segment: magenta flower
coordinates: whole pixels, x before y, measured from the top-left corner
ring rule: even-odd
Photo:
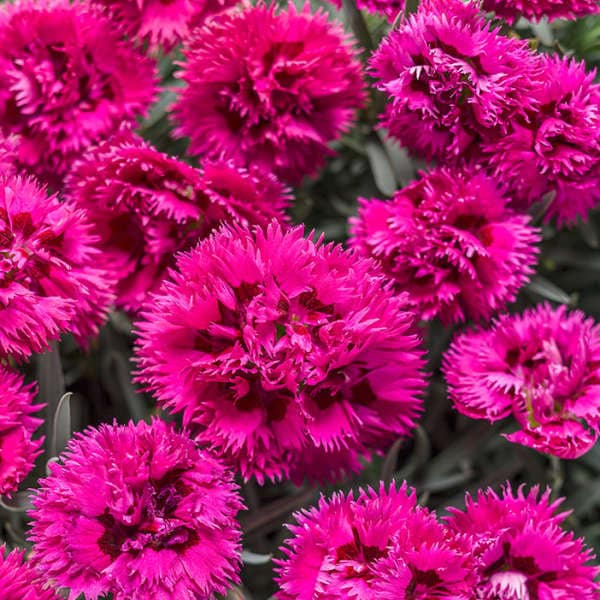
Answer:
[[[260,4],[240,11],[231,11],[196,30],[185,49],[186,60],[181,76],[187,84],[175,106],[175,114],[180,123],[179,134],[191,137],[190,150],[210,158],[231,157],[241,164],[254,164],[290,183],[298,182],[304,175],[313,175],[332,152],[327,145],[348,129],[358,108],[363,104],[364,94],[360,63],[341,27],[328,22],[323,11],[312,15],[308,4],[299,13],[293,5],[277,13],[274,8]]]
[[[561,18],[572,19],[590,14],[596,14],[600,12],[600,6],[597,0],[483,0],[483,9],[487,11],[493,11],[499,16],[512,23],[522,16],[530,20],[537,21],[545,16],[550,20]]]
[[[390,21],[394,21],[401,11],[405,11],[405,0],[357,0],[356,5],[358,9],[363,9],[369,12],[381,15],[387,17]],[[339,9],[342,8],[342,0],[331,0]]]
[[[60,600],[60,597],[53,591],[46,587],[29,563],[24,559],[25,551],[14,550],[8,554],[5,545],[0,545],[0,589],[5,600]]]
[[[12,135],[5,137],[0,134],[0,176],[17,175],[18,151],[20,140],[17,136]]]
[[[150,291],[155,290],[166,276],[167,268],[174,265],[174,253],[189,248],[223,222],[265,225],[274,218],[286,220],[284,211],[289,199],[287,192],[275,179],[256,170],[246,171],[224,161],[208,163],[202,172],[181,161],[159,152],[129,131],[123,132],[88,153],[83,160],[77,163],[67,181],[68,194],[78,206],[85,208],[94,222],[103,254],[119,279],[116,303],[131,312],[138,311]]]
[[[42,424],[42,420],[30,415],[40,409],[40,405],[33,404],[35,393],[35,385],[25,385],[21,376],[0,363],[0,495],[9,495],[15,491],[32,469],[36,458],[41,452],[40,447],[44,438],[32,439],[35,430]]]
[[[350,219],[351,243],[362,254],[379,260],[385,273],[394,283],[399,291],[407,291],[412,305],[421,318],[428,320],[438,316],[445,323],[476,319],[485,319],[514,299],[518,290],[527,282],[533,269],[540,239],[539,231],[530,225],[529,217],[516,214],[507,208],[508,200],[496,183],[482,172],[471,169],[438,169],[423,174],[421,179],[398,191],[390,201],[360,199],[358,217]]]
[[[419,600],[467,598],[470,583],[469,558],[457,539],[453,539],[436,520],[435,516],[425,508],[417,506],[415,492],[404,484],[398,489],[393,484],[388,492],[382,483],[378,492],[370,488],[361,491],[355,500],[351,491],[347,497],[340,493],[334,494],[330,500],[320,499],[318,506],[295,514],[297,524],[288,526],[293,535],[281,549],[286,558],[277,560],[277,580],[281,589],[277,596],[278,600],[372,600]]]
[[[469,417],[493,422],[513,415],[520,427],[518,431],[504,436],[509,440],[561,458],[577,458],[592,448],[600,432],[600,327],[579,311],[567,312],[564,306],[554,309],[546,303],[527,310],[521,315],[501,315],[489,329],[466,332],[456,337],[446,355],[443,368],[449,387],[449,394],[457,410]]]
[[[135,600],[186,598],[212,599],[215,593],[224,593],[231,582],[238,579],[241,534],[235,516],[243,506],[232,478],[217,461],[199,449],[192,440],[161,421],[155,420],[149,425],[143,422],[126,426],[102,425],[97,429],[92,428],[70,440],[61,462],[50,465],[51,474],[43,480],[33,499],[31,539],[34,543],[34,557],[41,570],[60,585],[71,588],[70,598],[75,598],[82,592],[88,600],[112,592],[116,598]]]
[[[391,32],[375,53],[371,61],[372,72],[379,81],[379,88],[391,98],[382,120],[391,135],[410,150],[426,158],[454,162],[478,155],[480,142],[492,133],[502,134],[514,118],[523,114],[531,104],[528,91],[531,79],[539,68],[525,41],[510,39],[491,29],[475,3],[465,3],[460,0],[422,0],[417,12],[401,22],[398,28]]]
[[[166,51],[171,50],[179,42],[187,38],[193,28],[203,24],[207,18],[224,10],[236,4],[237,0],[156,0],[93,0],[94,3],[105,7],[116,22],[120,23],[127,34],[143,42],[147,42],[154,51],[160,48]]]
[[[404,298],[394,296],[374,269],[373,264],[335,246],[303,238],[302,227],[286,231],[274,223],[266,231],[224,228],[178,259],[177,268],[151,301],[137,326],[139,378],[164,406],[183,415],[184,423],[191,425],[198,440],[229,460],[247,478],[256,476],[259,481],[289,477],[331,478],[359,467],[357,457],[372,450],[384,450],[399,436],[408,435],[421,408],[420,394],[424,386],[421,353],[411,314],[404,310]]]
[[[555,216],[558,224],[571,223],[578,217],[585,218],[589,209],[600,203],[600,85],[593,83],[595,72],[586,73],[584,64],[564,58],[546,56],[541,59],[545,69],[531,93],[538,108],[529,112],[526,120],[513,120],[509,131],[486,144],[484,148],[490,154],[489,161],[499,179],[506,181],[522,207],[540,200],[546,193],[554,193],[555,197],[546,215],[546,221]]]
[[[585,548],[584,541],[563,529],[562,525],[568,513],[555,513],[562,500],[550,503],[550,490],[539,496],[537,487],[533,487],[526,496],[520,487],[516,496],[508,485],[501,497],[492,490],[480,491],[476,500],[467,495],[465,512],[454,508],[447,509],[453,514],[447,520],[447,526],[456,532],[470,537],[475,563],[475,573],[478,580],[475,597],[482,600],[571,600],[590,600],[598,598],[600,587],[594,580],[600,569],[585,564],[594,558],[591,551]]]
[[[58,338],[62,332],[71,332],[84,346],[88,337],[95,334],[104,320],[113,297],[114,280],[103,265],[103,258],[96,245],[97,239],[92,233],[85,211],[75,208],[71,203],[60,203],[55,195],[50,196],[33,179],[13,176],[0,178],[0,355],[11,355],[17,358],[25,358],[32,353],[44,350],[50,340]]]
[[[155,95],[154,64],[136,51],[130,43],[122,40],[109,19],[83,1],[53,0],[22,0],[13,4],[4,2],[0,16],[0,66],[3,76],[0,82],[0,129],[3,134],[20,134],[19,159],[21,165],[42,179],[58,185],[74,160],[90,145],[108,136],[124,122],[134,123],[136,118],[145,113]]]

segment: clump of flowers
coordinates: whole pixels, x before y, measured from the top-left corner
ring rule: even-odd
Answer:
[[[17,134],[21,136],[18,152],[21,165],[46,181],[58,185],[77,156],[89,146],[111,134],[124,122],[134,123],[136,118],[145,113],[154,96],[155,88],[153,63],[137,51],[130,42],[122,40],[112,21],[97,9],[82,1],[54,0],[31,1],[21,0],[13,4],[4,2],[0,15],[0,65],[3,75],[0,85],[0,129],[4,135]]]
[[[42,424],[42,420],[31,415],[42,407],[33,403],[35,395],[35,385],[24,385],[22,377],[0,363],[0,495],[9,495],[15,491],[33,467],[35,459],[41,452],[40,447],[44,438],[32,439],[35,430]]]
[[[3,544],[0,548],[0,586],[3,596],[6,600],[60,600],[60,597],[52,590],[47,588],[43,583],[30,564],[24,559],[25,551],[14,550],[9,553]]]
[[[128,35],[142,42],[147,42],[154,51],[162,47],[165,51],[171,50],[175,45],[188,37],[193,28],[202,25],[207,18],[224,10],[236,4],[237,0],[107,0],[93,0],[94,3],[105,7],[114,20],[120,24]]]
[[[331,478],[359,468],[358,455],[387,448],[398,436],[408,435],[421,408],[420,394],[424,386],[421,353],[411,314],[405,311],[404,298],[387,289],[373,263],[335,246],[304,238],[302,227],[286,231],[274,223],[265,230],[224,228],[188,253],[180,255],[170,279],[152,299],[137,326],[138,379],[154,392],[162,405],[181,413],[201,443],[208,445],[240,470],[245,479],[255,475],[258,480],[308,476],[315,479]]]
[[[512,415],[520,427],[518,431],[504,436],[509,440],[561,458],[577,458],[592,448],[600,432],[600,327],[578,310],[568,313],[564,306],[554,309],[546,303],[527,310],[521,315],[501,315],[489,329],[465,332],[456,337],[446,355],[443,368],[449,387],[449,394],[457,410],[470,417],[494,422]]]
[[[546,220],[556,217],[558,224],[571,223],[578,217],[585,217],[590,208],[600,204],[600,85],[593,83],[595,72],[586,73],[584,63],[564,58],[545,56],[540,59],[544,67],[543,73],[530,93],[536,109],[528,110],[527,118],[513,120],[508,131],[485,144],[484,149],[489,155],[490,165],[499,178],[507,182],[521,206],[527,206],[539,200],[547,193],[556,194],[546,214]]]
[[[591,14],[596,14],[600,12],[600,6],[597,0],[483,0],[483,9],[487,11],[493,11],[499,16],[512,23],[522,16],[530,20],[537,21],[545,17],[551,20],[559,18],[571,19]]]
[[[45,190],[32,179],[18,176],[0,177],[0,354],[23,358],[45,349],[49,340],[57,339],[62,332],[71,332],[84,346],[88,337],[95,334],[104,320],[113,297],[114,282],[108,270],[102,266],[103,260],[85,212],[69,203],[61,203],[55,195],[48,196]]]
[[[465,511],[449,507],[452,514],[447,520],[447,526],[458,533],[469,536],[475,563],[474,567],[476,579],[475,597],[484,600],[520,600],[574,598],[585,600],[597,599],[600,587],[594,580],[600,569],[585,564],[594,558],[592,552],[585,547],[583,540],[564,530],[562,525],[569,512],[557,513],[557,508],[562,500],[550,502],[550,490],[540,495],[537,487],[533,487],[527,495],[521,487],[515,495],[508,485],[502,496],[497,495],[493,490],[480,491],[476,500],[467,495]]]
[[[308,4],[300,12],[292,5],[282,11],[260,4],[240,11],[231,11],[195,30],[184,51],[186,58],[181,76],[187,85],[175,106],[175,115],[180,124],[179,133],[191,138],[190,151],[212,158],[229,157],[242,164],[254,164],[290,183],[298,182],[303,176],[314,174],[332,152],[327,145],[347,130],[364,99],[363,82],[358,58],[340,27],[329,22],[322,11],[312,15]]]
[[[390,201],[360,199],[358,217],[350,219],[351,243],[361,254],[379,259],[385,273],[394,283],[399,291],[407,291],[410,302],[421,318],[428,320],[438,316],[445,323],[476,319],[485,319],[514,299],[519,288],[528,281],[534,265],[540,239],[539,231],[531,225],[529,217],[517,214],[507,208],[508,200],[494,180],[476,169],[437,169],[423,174],[421,179],[398,191]]]
[[[87,599],[110,593],[129,600],[168,600],[174,598],[212,598],[215,593],[224,593],[232,581],[238,578],[241,533],[235,518],[242,505],[233,480],[220,463],[203,451],[186,435],[177,432],[162,421],[155,420],[149,425],[144,422],[124,426],[102,425],[97,429],[92,428],[70,440],[61,462],[50,465],[50,475],[43,480],[33,499],[31,539],[34,543],[35,558],[40,568],[60,585],[71,588],[72,598],[83,593]]]
[[[223,222],[265,225],[274,218],[285,220],[284,210],[289,198],[286,189],[273,178],[255,169],[247,171],[224,161],[207,164],[202,172],[179,160],[161,153],[129,131],[122,131],[116,136],[88,153],[85,159],[76,164],[67,181],[68,196],[78,205],[87,210],[99,236],[102,253],[118,278],[117,304],[134,313],[140,308],[149,291],[156,289],[166,274],[166,269],[174,264],[174,253],[189,248]]]
[[[351,492],[346,496],[338,492],[329,501],[322,497],[318,506],[295,514],[297,524],[288,526],[293,535],[282,549],[285,558],[277,561],[278,582],[281,590],[276,597],[281,600],[345,600],[349,598],[356,600],[400,600],[409,598],[414,600],[464,598],[472,585],[468,555],[457,538],[450,536],[427,509],[416,505],[416,494],[404,484],[399,489],[392,485],[388,491],[382,484],[378,492],[370,488],[360,491],[356,500]]]
[[[392,135],[411,151],[430,159],[454,162],[478,155],[481,141],[491,135],[502,135],[514,119],[523,118],[533,103],[529,95],[530,81],[539,70],[538,62],[531,53],[526,42],[502,36],[497,30],[492,30],[475,3],[465,3],[460,0],[422,0],[417,12],[404,20],[384,40],[371,59],[372,72],[379,81],[378,87],[389,96],[390,100],[382,121]]]

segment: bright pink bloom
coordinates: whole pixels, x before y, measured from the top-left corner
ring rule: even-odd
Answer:
[[[128,35],[148,43],[153,50],[161,49],[168,51],[175,45],[188,37],[192,29],[203,24],[207,18],[224,10],[236,4],[238,0],[93,0],[93,3],[105,7],[114,20],[120,24]]]
[[[33,179],[13,176],[0,178],[0,355],[12,355],[17,358],[24,358],[47,347],[48,341],[59,337],[62,332],[71,332],[84,346],[88,337],[95,334],[105,318],[113,296],[114,280],[103,266],[103,259],[96,245],[97,239],[91,232],[91,225],[84,210],[75,208],[71,203],[60,203],[55,195],[50,196]]]
[[[391,98],[382,121],[392,135],[411,151],[428,158],[455,162],[478,154],[478,143],[492,133],[502,133],[516,116],[522,114],[531,103],[528,92],[529,82],[538,69],[537,60],[533,58],[526,41],[506,38],[496,30],[492,30],[475,3],[465,3],[460,0],[422,0],[417,12],[401,22],[384,40],[371,60],[372,73],[380,80],[379,88]]]
[[[52,184],[58,184],[71,165],[72,160],[90,145],[108,136],[124,122],[135,123],[135,118],[145,113],[154,96],[155,88],[153,63],[134,49],[130,42],[123,41],[110,19],[83,1],[55,0],[22,0],[13,4],[4,2],[0,16],[0,67],[3,75],[0,81],[0,130],[6,135],[13,133],[21,136],[19,159],[22,166]]]
[[[9,175],[13,175],[17,173],[18,154],[18,150],[20,142],[18,136],[11,135],[6,138],[0,134],[0,177],[4,177]]]
[[[357,8],[365,10],[371,13],[379,14],[387,17],[390,21],[394,21],[401,11],[405,11],[405,0],[357,0],[356,3]],[[338,8],[338,9],[342,7],[342,0],[331,0]]]
[[[534,265],[540,239],[539,231],[529,224],[529,217],[517,214],[506,208],[508,201],[493,179],[474,169],[438,169],[423,174],[421,179],[398,191],[390,201],[360,199],[358,217],[350,219],[351,243],[361,254],[379,259],[385,273],[395,284],[398,290],[408,292],[410,301],[421,318],[428,320],[437,316],[446,323],[475,319],[486,319],[515,298],[517,292],[528,280]]]
[[[99,236],[101,251],[119,279],[116,303],[132,313],[139,309],[151,290],[155,290],[166,276],[167,268],[174,265],[174,253],[189,248],[224,222],[265,225],[274,218],[285,220],[284,210],[289,199],[286,189],[272,177],[256,170],[246,171],[226,162],[207,163],[202,172],[177,159],[161,153],[130,132],[124,131],[117,136],[88,153],[83,160],[77,163],[67,181],[68,196],[78,205],[87,210]]]
[[[600,85],[593,83],[595,72],[586,73],[585,64],[554,56],[545,56],[541,59],[545,69],[531,92],[536,109],[528,111],[527,118],[512,120],[510,130],[483,146],[490,155],[489,161],[498,178],[506,182],[520,204],[526,206],[540,200],[547,192],[556,194],[546,216],[547,221],[555,216],[559,224],[574,222],[577,217],[586,217],[589,209],[600,204]]]
[[[600,569],[585,564],[594,557],[591,551],[585,548],[584,541],[563,529],[562,525],[568,513],[555,513],[562,500],[550,503],[550,490],[539,496],[537,487],[533,487],[526,496],[520,487],[516,496],[508,485],[501,497],[492,490],[480,491],[476,500],[467,495],[465,512],[454,508],[447,509],[453,514],[447,520],[447,526],[456,532],[470,537],[470,543],[475,561],[475,570],[478,581],[475,597],[481,600],[592,600],[598,598],[600,587],[594,580]]]
[[[35,385],[25,385],[21,376],[6,367],[0,363],[0,495],[9,495],[15,491],[33,467],[36,458],[41,452],[40,447],[44,438],[33,440],[32,436],[37,428],[42,424],[42,420],[30,415],[42,407],[34,404],[35,390]]]
[[[509,440],[561,458],[577,458],[592,448],[600,433],[600,327],[578,310],[568,314],[564,306],[554,309],[546,303],[527,310],[521,315],[501,315],[489,330],[466,331],[455,338],[445,357],[443,369],[449,386],[449,393],[456,409],[471,418],[486,419],[493,422],[513,415],[521,429],[505,436]]]
[[[238,579],[241,533],[235,518],[238,511],[243,507],[233,480],[220,463],[198,448],[190,438],[161,421],[155,420],[149,425],[144,422],[122,426],[101,425],[98,429],[92,428],[70,440],[61,462],[50,465],[51,474],[43,480],[33,499],[31,539],[34,543],[34,557],[41,570],[60,585],[71,588],[71,599],[83,592],[88,600],[111,592],[117,598],[132,600],[212,599],[215,593],[224,593],[231,582]]]
[[[180,123],[179,134],[191,137],[190,150],[210,158],[231,157],[241,164],[254,164],[290,183],[297,182],[305,175],[313,175],[332,152],[327,144],[349,128],[356,111],[363,103],[364,95],[360,62],[340,26],[329,23],[323,11],[312,15],[308,4],[299,13],[293,4],[277,13],[274,8],[260,4],[240,11],[231,11],[195,31],[185,51],[186,59],[181,76],[187,84],[175,107],[175,114]]]
[[[493,11],[499,16],[512,23],[522,16],[530,20],[538,21],[545,16],[550,20],[561,18],[572,19],[590,14],[596,14],[600,12],[600,5],[597,0],[483,0],[483,9],[487,11]]]
[[[412,429],[422,403],[419,397],[424,385],[421,353],[411,314],[405,311],[403,298],[394,296],[374,268],[374,264],[334,246],[304,238],[302,227],[286,231],[274,223],[265,231],[224,228],[178,259],[177,269],[151,301],[137,326],[139,377],[165,407],[183,413],[184,423],[192,425],[200,443],[207,444],[239,469],[245,479],[255,475],[258,480],[292,477],[330,478],[359,467],[357,457],[374,449],[379,451]]]
[[[3,544],[0,548],[0,588],[4,600],[62,600],[57,594],[46,586],[30,565],[24,558],[25,550],[17,550],[7,553],[6,548]]]
[[[351,491],[350,495],[334,494],[330,500],[320,499],[318,506],[295,514],[297,524],[288,526],[293,535],[281,549],[287,557],[277,561],[278,582],[281,590],[276,596],[281,600],[404,600],[419,600],[467,598],[470,576],[468,556],[460,544],[445,532],[432,513],[416,504],[416,494],[404,484],[398,490],[393,484],[388,492],[382,483],[378,492],[370,488],[361,491],[355,500]]]

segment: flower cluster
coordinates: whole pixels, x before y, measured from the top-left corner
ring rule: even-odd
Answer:
[[[67,194],[77,206],[86,209],[100,238],[100,249],[118,277],[117,304],[132,312],[139,310],[149,292],[157,288],[174,262],[175,253],[189,248],[223,222],[265,225],[273,219],[285,220],[284,210],[288,202],[287,191],[275,179],[255,169],[247,171],[224,161],[206,164],[203,172],[181,161],[159,152],[129,131],[125,130],[89,152],[76,164],[67,180]]]
[[[465,332],[456,337],[444,358],[444,371],[449,387],[449,395],[458,411],[470,417],[495,421],[513,416],[520,427],[518,431],[505,435],[508,440],[563,458],[577,458],[592,448],[600,433],[600,327],[579,311],[567,312],[564,306],[554,309],[545,304],[525,311],[522,315],[501,315],[489,329]]]
[[[111,593],[117,598],[132,600],[187,598],[210,599],[217,593],[224,593],[239,571],[240,531],[234,517],[243,506],[231,476],[226,473],[220,463],[198,448],[192,440],[161,421],[155,420],[149,425],[143,422],[126,426],[102,425],[97,429],[92,428],[70,440],[61,462],[50,465],[50,475],[42,480],[33,500],[31,539],[35,545],[34,555],[40,569],[61,586],[69,587],[73,598],[83,592],[88,599]]]
[[[18,152],[19,164],[50,184],[59,184],[75,158],[91,144],[99,141],[116,130],[123,121],[133,123],[136,117],[144,113],[154,97],[155,88],[153,63],[121,38],[110,20],[84,1],[52,0],[20,0],[15,3],[3,3],[0,13],[0,66],[3,76],[0,82],[0,130],[4,135],[17,134],[21,137]]]
[[[228,157],[244,165],[254,164],[290,183],[298,182],[304,175],[313,175],[332,151],[326,145],[348,129],[356,111],[363,104],[364,96],[360,64],[341,28],[330,23],[322,11],[311,15],[308,3],[299,13],[292,5],[278,13],[274,8],[260,4],[240,11],[231,11],[195,30],[185,49],[186,61],[181,75],[187,86],[182,92],[174,110],[180,124],[179,133],[191,138],[190,151],[213,158]]]
[[[408,291],[410,302],[423,320],[438,317],[446,324],[467,319],[485,319],[511,301],[532,272],[540,236],[538,230],[530,225],[528,216],[516,214],[507,208],[508,201],[494,181],[483,172],[472,169],[451,169],[437,168],[396,193],[391,201],[360,199],[358,217],[350,219],[351,243],[362,254],[376,258],[399,291]]]
[[[600,13],[600,6],[597,0],[483,0],[483,10],[492,11],[512,24],[521,16],[531,20],[537,21],[546,16],[549,20],[560,18],[573,18],[590,14]]]
[[[60,600],[60,597],[54,591],[47,589],[29,562],[24,560],[25,551],[14,550],[8,554],[5,545],[0,545],[0,587],[3,597],[7,600]]]
[[[224,228],[188,253],[180,255],[176,268],[137,323],[139,379],[154,392],[161,404],[183,414],[184,423],[194,426],[198,440],[228,459],[246,477],[278,479],[283,476],[323,478],[359,468],[357,457],[369,451],[387,448],[398,436],[409,434],[421,409],[420,393],[424,386],[419,340],[412,328],[412,315],[404,310],[404,299],[385,288],[383,278],[372,272],[373,264],[337,247],[304,238],[302,227],[286,232],[274,223],[265,230]]]

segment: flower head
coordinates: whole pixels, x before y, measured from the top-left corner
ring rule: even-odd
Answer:
[[[312,175],[324,162],[325,157],[332,153],[327,144],[348,129],[356,110],[363,103],[364,95],[360,64],[341,28],[328,22],[324,13],[311,14],[308,4],[300,12],[292,5],[278,13],[274,8],[260,4],[240,11],[230,11],[195,31],[185,49],[186,60],[181,77],[187,84],[175,106],[175,114],[180,124],[179,133],[191,138],[190,151],[214,158],[225,157],[234,159],[241,164],[254,164],[288,182],[297,182],[305,175]]]
[[[445,357],[443,369],[449,386],[449,393],[456,409],[469,417],[496,421],[513,415],[521,429],[505,436],[509,440],[561,458],[577,458],[592,448],[600,432],[600,327],[579,311],[567,312],[564,306],[554,309],[546,304],[527,310],[521,315],[501,315],[490,329],[466,332],[455,338]]]
[[[521,487],[515,495],[508,486],[500,497],[492,490],[480,491],[476,499],[466,496],[466,509],[462,511],[455,508],[448,508],[452,515],[447,520],[447,527],[469,538],[475,562],[476,586],[476,598],[483,600],[507,600],[564,599],[592,600],[598,597],[600,586],[593,581],[600,569],[585,564],[594,557],[589,549],[585,548],[583,540],[564,530],[562,524],[568,513],[555,513],[561,500],[551,503],[549,490],[540,496],[537,487],[532,488],[526,496]]]
[[[0,129],[3,134],[20,134],[19,159],[20,164],[42,179],[54,184],[59,183],[77,156],[90,145],[99,141],[114,131],[124,122],[132,123],[146,111],[154,96],[154,64],[122,39],[110,19],[84,1],[52,0],[20,0],[14,4],[4,3],[0,15],[0,65],[3,75],[0,81]]]
[[[356,5],[358,9],[363,9],[369,12],[381,15],[387,17],[390,21],[394,21],[401,11],[405,10],[405,0],[357,0]],[[342,7],[342,0],[331,0],[339,9]]]
[[[318,477],[324,472],[330,477],[358,466],[357,455],[388,447],[396,437],[409,433],[421,408],[420,393],[424,385],[421,356],[411,314],[404,311],[404,299],[393,295],[370,262],[334,246],[304,238],[302,227],[286,231],[274,223],[266,229],[223,228],[188,253],[179,256],[176,270],[148,305],[137,325],[139,378],[164,406],[183,414],[184,422],[191,425],[199,441],[210,446],[236,466],[245,478]]]
[[[431,319],[437,316],[447,323],[473,319],[485,319],[514,299],[517,292],[533,271],[537,250],[536,243],[540,241],[539,231],[529,224],[529,217],[516,214],[507,208],[508,201],[495,181],[482,172],[471,169],[438,169],[423,174],[421,179],[398,191],[390,201],[360,199],[359,216],[350,220],[351,243],[360,253],[379,260],[386,274],[400,290],[408,292],[410,302],[423,319]]]
[[[42,420],[31,415],[42,407],[33,403],[35,392],[35,385],[25,385],[21,376],[5,367],[0,362],[0,495],[11,495],[32,469],[36,458],[41,452],[40,447],[44,438],[32,439],[35,430],[42,424]]]
[[[23,358],[46,348],[49,340],[57,339],[64,330],[70,332],[84,345],[89,336],[94,335],[104,320],[112,299],[113,278],[105,268],[85,211],[76,208],[70,203],[61,203],[55,195],[50,196],[33,179],[16,176],[0,177],[0,354]]]
[[[284,209],[288,202],[287,191],[275,179],[254,169],[247,171],[224,161],[206,164],[203,173],[181,161],[159,152],[129,131],[122,131],[116,136],[88,153],[83,160],[77,163],[67,180],[68,195],[76,205],[87,209],[99,236],[101,250],[118,278],[117,303],[133,313],[139,309],[151,290],[155,290],[166,276],[166,269],[173,265],[175,252],[188,249],[223,222],[265,225],[274,218],[285,220]]]
[[[382,483],[378,492],[370,488],[361,490],[356,500],[351,492],[347,497],[338,492],[329,501],[322,497],[317,507],[294,514],[297,524],[288,526],[293,535],[282,549],[285,558],[277,561],[278,582],[281,590],[276,596],[281,600],[368,600],[375,598],[382,600],[414,600],[462,598],[469,585],[468,556],[457,540],[452,540],[437,521],[435,515],[417,505],[415,493],[404,484],[398,490],[393,484],[388,492]]]
[[[560,18],[573,19],[579,17],[600,12],[600,6],[597,0],[483,0],[483,9],[487,11],[493,11],[499,16],[512,23],[522,16],[530,20],[538,21],[546,16],[549,20]]]
[[[417,12],[401,22],[400,26],[389,34],[375,53],[371,61],[372,70],[379,83],[379,88],[391,98],[382,121],[392,135],[410,150],[427,158],[455,162],[477,153],[479,143],[492,132],[503,132],[515,115],[521,114],[531,103],[528,96],[529,81],[538,69],[537,62],[532,56],[525,41],[506,38],[490,28],[475,3],[465,3],[460,0],[423,0]]]
[[[585,218],[589,209],[600,203],[600,85],[593,82],[595,72],[586,73],[584,64],[564,58],[543,56],[544,71],[531,93],[537,109],[528,111],[527,119],[515,119],[505,134],[492,139],[484,145],[485,152],[489,154],[489,163],[499,179],[507,182],[518,204],[527,206],[539,200],[547,193],[556,194],[545,217],[548,221],[555,216],[559,224],[574,222],[578,216]]]
[[[89,600],[108,593],[130,600],[193,598],[207,600],[217,593],[225,592],[231,580],[236,580],[239,567],[240,531],[235,518],[242,505],[235,485],[220,463],[204,452],[188,437],[161,421],[155,420],[149,425],[144,422],[122,426],[101,425],[98,429],[90,428],[70,441],[61,462],[50,465],[51,474],[43,480],[33,499],[31,538],[37,565],[60,585],[71,588],[71,596],[76,597],[82,592]]]
[[[8,553],[6,548],[3,544],[0,548],[0,589],[5,600],[60,600],[60,597],[53,591],[46,587],[29,563],[24,560],[25,550],[14,550]]]

